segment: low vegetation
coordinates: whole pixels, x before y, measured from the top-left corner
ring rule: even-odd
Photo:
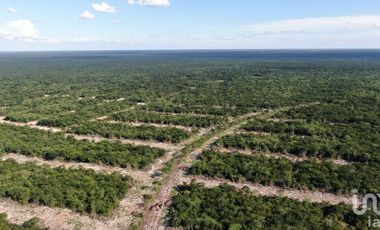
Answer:
[[[113,120],[127,122],[137,122],[154,123],[176,125],[204,128],[212,126],[226,122],[226,119],[221,117],[209,116],[184,115],[174,115],[162,113],[143,111],[132,111],[127,113],[117,113],[112,115],[111,118]]]
[[[110,138],[123,138],[130,139],[151,140],[155,141],[162,142],[178,143],[190,137],[190,133],[186,131],[181,129],[168,127],[164,127],[144,126],[140,126],[136,127],[131,125],[114,123],[102,122],[90,122],[84,123],[76,127],[72,127],[67,131],[74,134],[83,135],[99,135],[103,137]]]
[[[287,134],[273,134],[268,136],[264,135],[248,134],[240,134],[228,135],[223,137],[215,144],[226,148],[249,149],[257,151],[283,153],[292,154],[298,156],[307,156],[321,158],[345,159],[349,161],[364,162],[375,162],[380,163],[380,146],[375,142],[369,138],[365,140],[359,140],[353,141],[354,137],[346,136],[342,138],[327,138],[316,136],[307,136],[303,137],[297,136],[291,136]],[[363,142],[369,142],[369,145],[363,145]]]
[[[148,165],[158,158],[165,154],[165,150],[143,146],[137,146],[126,144],[105,141],[98,143],[76,140],[69,136],[67,139],[62,133],[51,133],[34,129],[27,127],[16,127],[8,125],[0,125],[0,152],[5,153],[17,153],[29,156],[40,157],[50,160],[55,159],[61,159],[69,161],[73,161],[91,163],[99,163],[108,165],[126,167],[130,166],[136,168],[142,168]]]
[[[38,219],[34,218],[30,219],[30,220],[25,222],[21,225],[15,225],[8,222],[6,218],[7,218],[6,214],[1,214],[0,212],[0,229],[3,230],[47,230],[47,228],[44,228],[40,226]]]
[[[333,206],[325,204],[314,204],[307,202],[300,202],[286,198],[264,197],[257,197],[245,190],[240,191],[228,185],[224,185],[213,188],[205,188],[200,184],[192,184],[179,186],[168,213],[170,227],[182,227],[188,229],[228,229],[232,230],[249,229],[368,229],[367,224],[367,217],[355,215],[350,207],[342,205]]]
[[[132,183],[131,178],[121,176],[117,174],[105,175],[96,173],[89,170],[68,170],[61,168],[52,169],[47,167],[41,167],[30,163],[22,165],[17,164],[13,161],[0,162],[0,197],[8,197],[23,204],[34,203],[54,207],[70,208],[75,211],[79,212],[102,215],[110,215],[112,211],[119,205],[119,201],[124,197]]]
[[[337,165],[327,161],[319,162],[311,160],[295,162],[286,159],[278,158],[269,158],[261,156],[249,156],[236,153],[234,154],[227,154],[209,151],[205,151],[200,157],[200,161],[196,162],[189,170],[189,174],[203,175],[209,177],[226,179],[234,181],[246,181],[268,185],[273,185],[281,187],[288,187],[298,189],[318,190],[349,194],[353,189],[357,189],[362,193],[375,192],[380,190],[380,184],[377,179],[380,172],[380,167],[376,164],[362,164],[356,163],[348,165]]]
[[[287,121],[283,122],[269,121],[262,119],[251,119],[247,124],[243,125],[242,129],[246,131],[266,132],[269,133],[284,133],[292,135],[298,135],[307,136],[320,135],[327,131],[326,128],[317,124],[308,124],[304,122],[300,121]]]

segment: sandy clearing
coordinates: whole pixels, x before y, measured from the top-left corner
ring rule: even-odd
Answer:
[[[182,182],[187,183],[191,183],[191,181],[202,183],[207,187],[210,188],[218,186],[222,184],[228,184],[237,188],[241,189],[245,187],[249,188],[252,192],[260,196],[276,196],[285,197],[296,200],[301,201],[308,201],[314,203],[328,203],[334,205],[341,203],[352,205],[352,196],[337,195],[332,193],[317,191],[300,190],[287,188],[282,188],[274,186],[264,186],[259,184],[255,184],[246,182],[242,183],[237,183],[222,179],[210,179],[203,177],[196,177],[190,176],[182,179]]]
[[[178,125],[165,124],[155,123],[148,123],[133,121],[135,122],[125,122],[121,121],[109,120],[108,123],[119,124],[123,124],[137,127],[142,126],[152,126],[160,128],[176,128],[184,130],[190,132],[194,129],[191,127],[182,126]]]
[[[277,118],[270,118],[265,120],[275,122],[281,123],[286,122],[306,122],[306,120],[304,119],[293,119]]]
[[[303,161],[310,160],[314,160],[318,162],[322,162],[322,160],[322,159],[311,157],[300,157],[288,154],[280,153],[276,153],[264,152],[248,150],[242,150],[231,148],[218,148],[215,150],[224,153],[238,153],[246,155],[256,155],[263,156],[265,157],[278,159],[281,158],[287,159],[293,162]],[[337,159],[325,158],[327,159],[323,159],[323,160],[328,161],[341,166],[346,165],[352,164],[352,163],[342,159]]]
[[[179,145],[175,145],[170,143],[166,143],[151,141],[146,141],[134,139],[127,139],[109,138],[105,138],[100,136],[94,135],[93,136],[89,135],[78,135],[74,134],[66,133],[65,136],[71,136],[75,138],[77,140],[85,140],[92,141],[96,143],[103,141],[120,142],[124,144],[131,144],[139,146],[147,146],[155,148],[159,148],[170,151],[171,150],[177,150],[181,148],[181,146]]]
[[[129,176],[137,180],[142,181],[149,180],[150,176],[148,172],[140,170],[132,169],[128,169],[103,165],[87,163],[71,162],[67,162],[56,160],[45,160],[41,158],[37,157],[31,157],[19,154],[14,153],[10,153],[1,157],[2,162],[10,159],[15,161],[19,164],[25,164],[31,162],[39,166],[47,166],[52,168],[56,168],[61,167],[68,169],[90,169],[100,173],[110,174],[114,173],[118,173],[124,176]]]
[[[191,112],[187,113],[182,113],[166,112],[161,112],[153,110],[147,110],[149,111],[145,111],[147,112],[159,114],[164,115],[182,116],[187,116],[202,117],[206,117],[210,116],[215,117],[224,117],[222,116],[212,115],[208,114],[204,114]]]
[[[54,208],[32,204],[22,205],[16,202],[9,199],[0,199],[0,213],[6,213],[8,221],[15,224],[21,224],[26,221],[34,217],[38,217],[42,216],[41,223],[50,229],[61,230],[69,230],[74,229],[79,226],[82,226],[81,230],[107,230],[109,229],[106,223],[99,220],[92,219],[91,217],[74,212],[68,209]]]
[[[272,134],[267,132],[261,131],[248,131],[243,129],[239,129],[235,131],[234,130],[234,134],[250,134],[260,136],[269,136]]]
[[[15,122],[5,120],[5,117],[0,117],[0,123],[2,124],[6,124],[16,126],[23,127],[27,126],[33,128],[45,131],[47,131],[55,133],[59,132],[63,132],[63,130],[59,128],[51,127],[39,126],[37,125],[38,121],[32,121],[27,123]]]
[[[109,119],[110,116],[111,115],[124,112],[127,112],[131,110],[133,110],[136,108],[133,106],[131,107],[117,111],[110,113],[110,115],[105,115],[105,116],[98,117],[90,120],[91,121],[100,121]]]

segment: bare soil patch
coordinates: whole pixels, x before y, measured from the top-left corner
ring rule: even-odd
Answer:
[[[255,184],[246,182],[242,183],[237,183],[226,180],[220,179],[209,179],[202,177],[185,177],[182,182],[186,183],[190,183],[193,181],[197,182],[202,183],[209,188],[218,186],[222,184],[228,184],[235,187],[241,189],[245,187],[250,189],[254,194],[261,196],[276,196],[285,197],[296,200],[301,201],[307,201],[315,203],[328,203],[334,205],[341,203],[352,205],[352,198],[349,196],[342,196],[331,193],[316,191],[302,190],[290,189],[286,188],[286,189],[273,186],[264,186],[259,184]]]
[[[264,152],[249,150],[242,150],[231,148],[218,148],[217,151],[224,153],[238,153],[250,156],[254,155],[265,156],[263,157],[273,158],[280,159],[278,158],[283,158],[289,160],[293,162],[303,161],[310,160],[314,160],[318,162],[322,162],[322,159],[317,158],[311,157],[300,157],[288,154],[282,153],[278,153]],[[352,163],[342,159],[337,159],[325,158],[327,159],[323,159],[324,160],[329,161],[335,164],[343,166],[344,165],[348,165]]]
[[[86,169],[93,170],[100,173],[110,174],[114,173],[118,173],[124,176],[128,176],[132,177],[136,180],[143,181],[149,180],[150,177],[148,172],[140,170],[128,169],[117,167],[108,166],[96,164],[86,163],[71,162],[67,162],[56,160],[45,160],[41,158],[37,157],[31,157],[19,154],[14,153],[10,153],[1,157],[2,162],[10,159],[15,161],[19,164],[25,164],[31,162],[37,165],[42,166],[47,166],[52,168],[56,168],[61,167],[68,169]]]

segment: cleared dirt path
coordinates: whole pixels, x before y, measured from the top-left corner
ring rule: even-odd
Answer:
[[[322,159],[310,157],[300,157],[288,154],[278,153],[262,152],[258,151],[246,150],[242,150],[231,148],[218,148],[217,151],[224,153],[238,153],[243,154],[249,156],[262,156],[270,158],[281,159],[281,158],[289,160],[293,162],[296,162],[310,160],[314,160],[318,162],[322,162],[322,160]],[[328,161],[341,166],[350,164],[352,163],[342,159],[337,159],[325,158],[323,160]]]
[[[149,141],[133,139],[126,139],[110,138],[106,138],[96,135],[80,135],[68,133],[65,134],[66,137],[71,136],[75,138],[77,140],[85,140],[92,141],[96,143],[104,141],[119,142],[120,142],[124,144],[130,144],[143,146],[147,146],[155,148],[159,148],[167,150],[178,150],[182,148],[180,147],[182,146],[169,143],[157,142],[153,141]]]
[[[38,121],[34,121],[26,123],[14,122],[5,120],[5,117],[0,117],[0,122],[1,124],[5,124],[22,127],[28,126],[29,127],[45,131],[53,132],[51,133],[63,132],[63,129],[51,127],[39,126],[37,124]]]
[[[110,120],[109,119],[108,123],[119,124],[123,124],[137,127],[142,126],[151,126],[161,128],[175,128],[180,129],[190,132],[194,129],[191,127],[184,126],[178,125],[165,124],[155,123],[148,123],[133,121],[135,122],[127,122]]]
[[[21,224],[26,221],[34,217],[41,217],[41,224],[50,229],[63,230],[77,229],[81,226],[83,230],[109,230],[107,223],[100,220],[96,220],[88,216],[79,214],[68,209],[54,208],[50,208],[45,206],[41,206],[32,204],[26,205],[22,205],[16,202],[9,199],[0,199],[0,213],[7,213],[7,220],[14,224]]]
[[[164,221],[163,219],[165,211],[168,206],[169,205],[172,193],[176,186],[181,183],[182,178],[183,178],[187,168],[191,166],[191,164],[197,157],[201,153],[218,139],[223,136],[232,133],[246,121],[250,117],[257,115],[257,113],[250,113],[237,118],[237,122],[233,125],[219,132],[210,138],[200,147],[194,150],[186,156],[184,161],[174,166],[174,167],[170,174],[169,174],[165,183],[154,197],[153,205],[149,209],[145,215],[143,220],[142,229],[147,230],[152,230],[165,229]]]
[[[226,180],[220,179],[210,179],[203,177],[194,177],[190,176],[182,179],[182,183],[191,183],[192,181],[203,184],[209,188],[216,187],[223,184],[227,184],[235,187],[241,189],[245,187],[247,188],[255,194],[261,196],[269,196],[271,197],[276,196],[285,197],[296,200],[301,201],[308,201],[314,203],[321,203],[325,202],[334,205],[341,203],[348,204],[348,205],[352,204],[352,196],[341,196],[331,193],[316,191],[300,190],[285,188],[281,188],[274,186],[263,186],[263,185],[244,182],[245,183],[237,183]]]
[[[13,160],[19,164],[33,163],[39,166],[47,166],[52,168],[56,168],[61,167],[68,169],[80,169],[93,170],[96,172],[103,173],[107,174],[118,173],[124,176],[128,176],[132,177],[136,180],[143,181],[148,180],[150,176],[148,172],[141,170],[131,169],[127,169],[119,167],[115,167],[104,165],[94,164],[88,163],[68,162],[56,160],[45,160],[41,158],[37,157],[31,157],[19,154],[14,153],[10,153],[1,157],[1,161]]]

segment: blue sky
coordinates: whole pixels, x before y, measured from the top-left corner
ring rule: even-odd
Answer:
[[[380,1],[370,0],[248,0],[98,0],[0,0],[0,51],[23,50],[96,50],[119,49],[269,49],[294,48],[380,48]]]

